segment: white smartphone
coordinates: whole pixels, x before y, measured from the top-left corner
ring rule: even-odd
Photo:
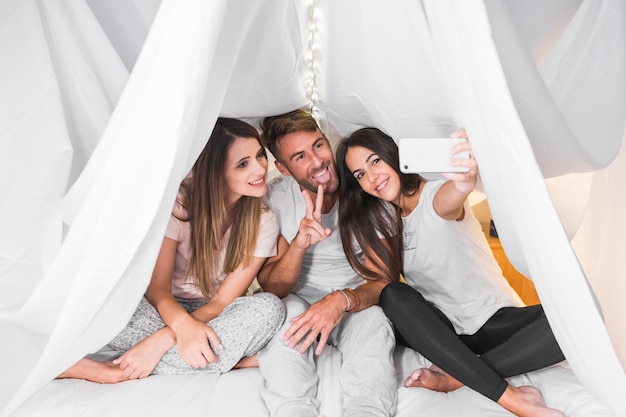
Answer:
[[[412,174],[434,173],[457,172],[467,172],[469,168],[449,165],[449,160],[453,158],[469,158],[469,152],[465,151],[455,154],[450,154],[452,147],[459,143],[467,140],[464,138],[445,138],[401,138],[398,143],[400,168],[401,172]]]

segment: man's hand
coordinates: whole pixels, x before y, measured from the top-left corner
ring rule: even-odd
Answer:
[[[292,325],[285,333],[284,340],[289,341],[288,346],[293,348],[301,342],[298,351],[303,354],[315,341],[319,334],[320,340],[315,352],[316,355],[320,355],[327,343],[329,336],[332,331],[342,319],[345,308],[345,299],[339,292],[332,292],[319,301],[315,303],[304,313],[292,319]]]
[[[316,244],[322,240],[326,239],[331,234],[331,230],[327,228],[324,228],[321,222],[321,213],[323,202],[323,187],[320,183],[318,187],[315,206],[307,190],[302,191],[306,206],[306,212],[305,216],[301,221],[296,237],[293,239],[292,244],[302,249],[306,249],[311,245]]]

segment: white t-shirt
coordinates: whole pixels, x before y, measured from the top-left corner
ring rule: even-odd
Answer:
[[[186,299],[192,299],[205,298],[200,290],[194,283],[193,276],[188,273],[191,252],[190,243],[190,224],[179,220],[172,213],[166,231],[165,236],[178,242],[177,246],[174,270],[172,276],[172,292],[174,296]],[[268,210],[262,213],[257,240],[253,256],[266,258],[277,255],[277,239],[279,232],[279,227],[276,215],[272,211]],[[223,271],[223,263],[230,234],[230,227],[224,237],[224,248],[221,254],[217,277],[219,287],[227,275]],[[180,213],[180,206],[177,201],[174,213]]]
[[[445,181],[429,181],[424,186],[417,206],[407,217],[403,217],[403,225],[404,273],[407,283],[422,293],[425,298],[436,305],[451,321],[459,334],[473,334],[501,307],[521,305],[521,300],[502,275],[501,270],[486,240],[480,224],[475,217],[469,204],[465,203],[465,215],[461,221],[450,221],[442,218],[434,211],[433,204],[434,196]]]
[[[332,233],[330,237],[308,248],[304,256],[302,268],[298,282],[291,292],[302,295],[309,288],[329,293],[337,289],[347,288],[355,288],[365,281],[355,273],[344,254],[338,227],[338,204],[336,204],[328,214],[322,214],[322,226],[331,229]],[[291,242],[296,236],[300,223],[306,212],[306,204],[299,185],[292,177],[281,176],[270,182],[266,200],[268,205],[277,215],[280,225],[280,231],[287,241]]]

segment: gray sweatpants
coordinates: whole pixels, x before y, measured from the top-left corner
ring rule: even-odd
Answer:
[[[391,416],[395,412],[397,396],[397,383],[392,356],[395,344],[394,334],[390,323],[379,306],[374,306],[362,311],[345,314],[342,320],[332,332],[329,338],[329,344],[334,346],[342,353],[342,365],[339,376],[343,397],[343,417]],[[312,302],[322,298],[325,294],[320,292],[317,296],[307,294],[308,302],[293,293],[282,299],[287,308],[287,317],[282,327],[265,347],[258,352],[260,370],[265,380],[262,395],[272,417],[316,417],[319,413],[319,402],[316,397],[318,380],[314,360],[315,343],[303,354],[289,347],[282,337],[291,324],[291,319],[306,311]]]
[[[251,296],[239,297],[226,307],[219,316],[208,322],[219,338],[224,348],[224,350],[212,349],[219,358],[218,362],[209,364],[204,368],[193,368],[180,357],[177,345],[173,346],[163,357],[154,370],[152,374],[185,374],[202,372],[207,373],[224,373],[233,368],[242,357],[255,355],[270,340],[283,323],[285,316],[285,307],[279,298],[269,293],[261,293]],[[107,345],[116,351],[125,352],[147,337],[165,326],[156,309],[143,297],[125,329],[121,332]],[[176,299],[187,312],[191,313],[206,303],[204,299],[191,300],[187,299]]]

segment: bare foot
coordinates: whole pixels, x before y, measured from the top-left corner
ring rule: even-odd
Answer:
[[[259,367],[259,364],[258,359],[256,354],[250,357],[243,357],[234,367],[235,369]]]
[[[459,381],[451,376],[440,368],[433,364],[431,367],[418,369],[412,372],[405,382],[405,386],[410,387],[421,387],[440,392],[449,392],[457,389],[464,385]]]
[[[78,379],[82,379],[94,382],[110,384],[119,382],[129,379],[123,375],[123,371],[115,364],[111,361],[101,362],[86,358],[82,358],[78,362],[58,376],[57,379],[73,378]]]
[[[537,388],[530,386],[526,386],[516,387],[508,386],[503,394],[498,401],[499,404],[519,417],[565,417],[565,414],[558,410],[547,407],[544,398]]]

